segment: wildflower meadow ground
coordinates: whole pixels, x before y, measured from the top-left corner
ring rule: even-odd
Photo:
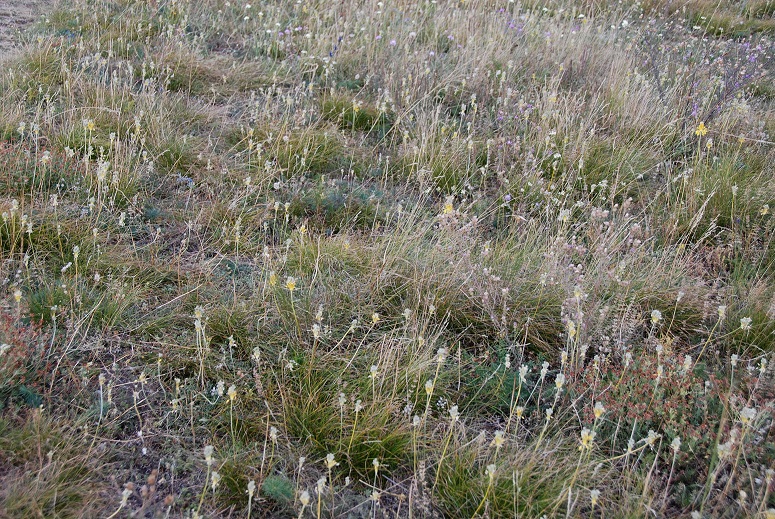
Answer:
[[[0,518],[554,518],[775,518],[775,242],[775,44],[775,0],[63,0],[26,27],[14,53],[0,58]]]

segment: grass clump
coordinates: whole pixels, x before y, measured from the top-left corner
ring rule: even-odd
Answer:
[[[363,132],[383,137],[391,128],[393,123],[392,118],[385,110],[373,107],[365,106],[363,102],[343,96],[332,96],[323,100],[321,108],[323,118],[334,122],[342,129]]]

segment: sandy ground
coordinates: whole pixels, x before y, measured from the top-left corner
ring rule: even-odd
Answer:
[[[0,0],[0,62],[13,54],[18,44],[18,39],[19,31],[29,24],[33,22],[36,18],[44,9],[52,4],[52,0]]]

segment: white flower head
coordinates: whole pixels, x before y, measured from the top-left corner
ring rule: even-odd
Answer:
[[[212,490],[215,491],[219,485],[221,478],[220,474],[216,471],[213,471],[211,475],[211,482]]]
[[[744,407],[740,412],[740,416],[741,422],[745,425],[750,424],[754,419],[757,413],[755,408],[748,407]]]
[[[526,377],[529,369],[527,365],[523,364],[522,364],[519,369],[520,382],[523,384],[526,383]]]
[[[691,356],[689,355],[685,355],[682,367],[682,371],[685,373],[690,371],[692,366],[693,361]]]
[[[505,444],[505,438],[504,436],[505,434],[503,430],[498,430],[500,431],[496,431],[494,437],[492,441],[492,445],[496,447],[497,450]]]
[[[600,418],[604,413],[605,409],[602,402],[598,401],[595,405],[593,409],[593,412],[596,419]]]
[[[671,449],[677,454],[680,450],[681,445],[681,441],[680,437],[676,436],[677,437],[674,437],[671,443]]]
[[[487,465],[486,470],[486,474],[491,481],[495,478],[496,470],[496,464],[492,463],[494,464],[491,464]]]
[[[208,445],[204,447],[204,454],[205,460],[208,466],[212,466],[214,459],[213,461],[214,448],[212,445]]]

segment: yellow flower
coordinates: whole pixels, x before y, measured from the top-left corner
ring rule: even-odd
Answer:
[[[579,450],[590,449],[594,440],[595,436],[595,432],[590,430],[584,427],[581,432],[581,436]]]
[[[575,339],[578,331],[575,322],[571,320],[569,320],[567,325],[569,338],[573,341]]]
[[[287,277],[285,285],[288,290],[292,292],[296,289],[296,280],[294,277],[290,276],[288,277]]]
[[[705,136],[708,132],[708,130],[704,124],[705,123],[701,121],[697,127],[695,131],[695,135],[700,137]]]
[[[445,199],[445,202],[443,206],[442,214],[445,215],[451,214],[454,210],[453,202],[454,198],[450,196]]]

